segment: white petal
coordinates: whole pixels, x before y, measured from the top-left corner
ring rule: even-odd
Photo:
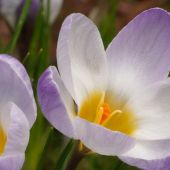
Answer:
[[[9,103],[6,105],[6,109],[3,109],[3,117],[1,117],[2,119],[1,118],[2,123],[4,123],[3,118],[7,119],[9,120],[5,122],[5,131],[7,135],[7,141],[5,147],[5,149],[3,155],[9,155],[21,153],[24,153],[26,149],[28,143],[29,137],[29,129],[30,131],[29,123],[26,118],[24,113],[13,103]]]
[[[167,80],[156,83],[147,88],[139,93],[130,100],[127,104],[133,111],[135,115],[136,113],[137,123],[137,129],[134,133],[133,136],[138,139],[169,139],[170,137],[170,79],[168,78]]]
[[[148,141],[138,141],[135,146],[135,147],[131,149],[131,150],[119,157],[120,159],[129,164],[137,167],[142,169],[149,170],[161,170],[169,168],[167,161],[169,160],[170,152],[170,139],[166,140],[162,140]]]
[[[90,92],[96,90],[103,90],[106,88],[107,78],[107,73],[105,52],[102,41],[97,28],[90,20],[81,14],[72,14],[66,18],[61,28],[59,36],[57,52],[57,59],[59,71],[66,87],[75,100],[75,102],[79,105]]]
[[[170,17],[169,13],[161,9],[155,8],[146,11],[140,14],[127,25],[116,37],[111,43],[107,49],[106,53],[107,53],[110,77],[109,88],[116,93],[121,93],[118,95],[125,95],[126,98],[131,95],[145,85],[147,85],[156,81],[161,80],[168,76],[168,73],[170,69],[170,59],[169,55],[170,51]]]
[[[79,139],[83,142],[83,144],[94,152],[105,155],[119,155],[127,151],[133,147],[135,143],[135,142],[132,138],[125,135],[119,132],[113,131],[112,131],[101,126],[87,121],[78,117],[75,120],[76,125],[77,137]]]
[[[165,139],[167,140],[151,140],[145,141],[139,140],[137,141],[135,146],[130,150],[126,153],[122,154],[122,156],[126,156],[128,157],[144,159],[149,160],[165,158],[165,157],[170,156],[170,139]]]
[[[161,159],[157,159],[149,160],[136,158],[128,157],[121,157],[120,159],[128,164],[139,168],[145,170],[169,170],[170,164],[170,157],[166,157]]]

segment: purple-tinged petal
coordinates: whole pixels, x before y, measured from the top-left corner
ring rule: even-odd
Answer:
[[[170,156],[170,139],[167,139],[163,140],[137,140],[135,146],[127,152],[120,156],[123,156],[135,158],[139,158],[148,160],[157,159],[161,159]]]
[[[116,131],[112,131],[101,126],[90,122],[78,117],[75,120],[77,136],[77,138],[81,140],[86,147],[97,153],[104,155],[118,155],[122,154],[132,148],[135,144],[135,140],[132,138],[122,133]]]
[[[21,170],[22,167],[24,162],[25,156],[24,154],[19,154],[15,155],[11,155],[1,156],[0,159],[0,170]]]
[[[40,7],[40,1],[38,0],[32,0],[29,11],[28,15],[29,19],[33,19],[34,20],[38,14]],[[17,8],[16,9],[16,13],[17,17],[19,17],[22,11],[23,7],[25,3],[25,0],[21,0],[21,1]]]
[[[127,25],[113,40],[109,46],[106,51],[108,60],[109,70],[110,75],[109,88],[114,92],[124,94],[128,97],[134,93],[136,88],[138,90],[145,86],[149,84],[166,78],[170,69],[170,14],[164,10],[157,8],[153,8],[155,9],[150,9],[140,14]]]
[[[1,110],[0,119],[1,125],[3,128],[7,138],[4,151],[0,157],[0,170],[19,170],[21,169],[24,162],[25,156],[25,151],[28,143],[29,137],[29,132],[30,128],[29,123],[24,113],[13,103],[9,103],[5,105],[5,107]]]
[[[23,153],[25,152],[29,139],[29,129],[30,131],[29,123],[24,113],[13,103],[8,103],[5,107],[5,109],[1,110],[4,113],[1,113],[1,121],[4,128],[5,132],[7,136],[7,141],[5,147],[4,153],[2,154],[3,156],[8,155]]]
[[[67,89],[70,93],[74,99],[77,105],[80,106],[84,100],[88,95],[90,93],[95,90],[96,91],[102,91],[106,89],[107,81],[107,73],[106,56],[102,41],[98,30],[94,23],[82,14],[72,14],[66,18],[62,26],[60,31],[57,49],[57,61],[60,74],[63,81]]]
[[[29,122],[31,128],[36,118],[36,106],[30,81],[26,71],[23,65],[18,61],[14,58],[4,54],[0,54],[0,97],[1,95],[0,102],[0,106],[1,108],[9,102],[13,102],[14,103],[23,111]]]
[[[120,159],[129,164],[136,167],[148,170],[154,170],[154,169],[158,170],[162,170],[163,167],[167,168],[168,162],[170,166],[170,163],[168,157],[170,157],[170,139],[166,139],[168,140],[158,140],[148,141],[137,141],[135,147],[132,148],[132,149],[118,157],[120,158]]]
[[[38,84],[38,97],[41,108],[44,115],[51,124],[58,130],[65,135],[72,138],[75,138],[75,134],[72,120],[74,115],[73,116],[74,103],[72,99],[66,89],[60,77],[56,68],[54,67],[49,67],[43,74],[40,78]]]
[[[169,170],[170,166],[170,157],[168,157],[160,159],[146,160],[144,159],[130,158],[121,157],[120,159],[130,165],[137,167],[141,169],[148,170]]]

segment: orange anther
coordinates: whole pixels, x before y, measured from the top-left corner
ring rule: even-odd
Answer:
[[[110,114],[111,112],[109,105],[106,103],[105,102],[102,106],[103,110],[103,114],[101,120],[100,119],[100,124],[102,124],[107,118]]]

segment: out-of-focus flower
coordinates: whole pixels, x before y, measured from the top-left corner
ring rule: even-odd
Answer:
[[[53,23],[56,18],[58,15],[60,11],[63,1],[64,0],[51,0],[50,3],[50,23]],[[45,0],[44,2],[44,6],[47,7],[48,0]]]
[[[4,16],[11,26],[14,26],[16,17],[16,11],[18,7],[21,2],[21,0],[0,0],[0,12],[3,16],[4,14]]]
[[[25,0],[0,0],[0,13],[2,13],[10,24],[12,26],[14,26],[17,16],[20,15],[22,8],[25,2]],[[62,4],[62,0],[51,0],[50,3],[50,23],[52,23],[55,19],[59,12]],[[40,5],[40,0],[32,0],[30,9],[29,14],[30,17],[34,18],[38,13]],[[44,6],[46,10],[47,8],[47,6],[48,0],[45,0],[44,2]]]
[[[0,116],[0,170],[20,170],[23,164],[25,157],[25,150],[28,143],[29,137],[29,132],[36,118],[36,107],[33,95],[31,84],[27,74],[23,66],[15,59],[5,54],[1,54],[0,57]]]
[[[168,157],[170,155],[170,80],[167,78],[170,67],[170,17],[169,13],[161,9],[155,8],[146,11],[142,13],[130,22],[113,40],[105,52],[99,32],[93,23],[87,18],[80,14],[73,14],[67,17],[62,26],[59,37],[57,52],[57,59],[59,74],[55,67],[49,67],[40,78],[38,85],[38,93],[40,105],[45,116],[53,126],[65,135],[71,138],[78,139],[86,146],[93,151],[105,155],[115,155],[127,163],[141,168],[150,170],[155,169],[166,169]]]

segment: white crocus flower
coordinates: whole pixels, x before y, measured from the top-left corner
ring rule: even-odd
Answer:
[[[167,168],[167,160],[170,155],[170,81],[167,77],[170,69],[170,14],[163,10],[156,8],[143,12],[134,19],[116,36],[108,47],[105,52],[101,38],[97,28],[88,18],[80,14],[73,14],[67,17],[62,26],[59,36],[57,54],[57,59],[59,74],[55,67],[49,67],[42,76],[39,81],[38,88],[39,101],[43,112],[45,116],[54,127],[65,135],[71,138],[78,139],[87,147],[93,151],[100,154],[117,156],[127,163],[143,169],[151,170],[155,168],[161,170]]]
[[[0,170],[20,170],[24,162],[25,156],[25,151],[28,143],[29,137],[29,133],[30,129],[35,121],[36,117],[36,107],[30,81],[23,65],[13,58],[9,56],[4,54],[0,54]]]

